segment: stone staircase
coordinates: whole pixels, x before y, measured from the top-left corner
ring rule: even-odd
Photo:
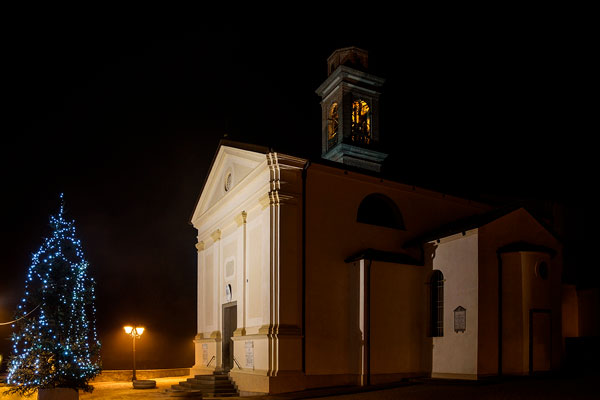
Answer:
[[[197,394],[197,396],[201,394],[203,398],[214,397],[230,397],[239,396],[237,386],[230,379],[227,372],[214,372],[213,375],[198,375],[176,385],[172,385],[170,392],[174,397]]]

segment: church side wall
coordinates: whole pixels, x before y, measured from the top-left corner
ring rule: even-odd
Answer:
[[[371,383],[374,384],[397,380],[402,377],[415,375],[428,375],[431,368],[431,338],[428,337],[427,326],[428,307],[426,301],[414,301],[418,299],[426,299],[428,294],[428,288],[426,284],[429,273],[423,266],[405,265],[383,262],[373,261],[371,265],[371,301],[370,305],[371,363]]]
[[[336,168],[313,164],[308,168],[306,187],[306,273],[305,315],[306,325],[305,366],[309,386],[357,383],[359,379],[360,363],[360,340],[357,311],[359,271],[343,261],[360,251],[370,248],[393,252],[405,252],[417,259],[422,257],[420,249],[406,250],[401,247],[406,241],[452,220],[485,211],[480,206],[446,196]],[[362,200],[371,193],[382,193],[394,201],[402,213],[406,227],[406,231],[356,222],[358,208]],[[413,309],[418,309],[428,300],[416,294],[412,302]],[[412,375],[421,375],[424,367],[411,363]],[[427,283],[424,277],[419,284],[424,287]],[[423,333],[423,340],[432,340]],[[431,349],[424,353],[431,355]],[[428,318],[427,312],[422,318]]]
[[[498,276],[499,262],[497,250],[509,244],[521,242],[542,246],[555,250],[558,254],[548,259],[550,304],[543,305],[539,300],[521,302],[520,318],[527,327],[525,331],[521,330],[514,333],[521,335],[525,353],[518,357],[528,357],[529,335],[529,308],[542,307],[549,308],[551,312],[552,341],[551,346],[552,359],[551,361],[552,369],[559,369],[562,355],[561,286],[562,268],[562,249],[560,243],[525,210],[521,209],[479,228],[479,308],[478,357],[478,376],[498,375],[499,348],[498,337],[499,322],[498,313]],[[523,291],[524,278],[522,273],[530,273],[534,266],[530,263],[524,268],[522,259],[510,259],[506,254],[502,256],[506,261],[507,275],[512,274],[519,278],[523,298],[531,298],[533,287],[530,283]],[[502,330],[508,333],[512,322],[506,319]],[[511,301],[503,293],[502,298],[508,302],[505,309]],[[511,279],[504,277],[507,282]],[[513,356],[504,355],[504,358]],[[518,270],[515,265],[519,264]]]
[[[476,231],[471,231],[464,236],[460,234],[441,240],[434,252],[433,269],[441,271],[444,277],[443,288],[443,336],[433,338],[432,377],[448,377],[472,379],[477,378],[477,347],[478,325],[478,235]],[[454,331],[454,318],[455,310],[459,307],[466,309],[466,330]]]

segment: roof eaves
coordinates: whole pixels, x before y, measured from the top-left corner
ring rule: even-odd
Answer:
[[[423,263],[409,255],[402,253],[393,252],[368,248],[352,255],[344,260],[347,263],[349,263],[363,259],[366,260],[386,262],[408,265],[423,266]]]

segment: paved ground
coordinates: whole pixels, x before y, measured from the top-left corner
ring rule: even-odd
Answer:
[[[455,382],[430,380],[398,385],[394,387],[383,387],[379,390],[362,391],[357,393],[339,394],[332,395],[330,389],[321,391],[307,392],[303,395],[295,394],[271,396],[266,396],[262,399],[275,400],[310,399],[333,400],[416,400],[451,399],[470,400],[497,400],[546,399],[550,400],[559,399],[600,399],[600,393],[598,386],[600,379],[600,373],[583,377],[505,378],[501,381],[475,381],[467,382],[463,381]]]
[[[424,381],[399,385],[390,385],[378,388],[378,390],[361,391],[357,388],[322,389],[297,393],[268,396],[258,396],[244,399],[261,400],[285,400],[308,399],[337,400],[419,400],[442,399],[480,400],[537,399],[600,399],[598,387],[600,380],[600,373],[580,377],[508,378],[499,381],[456,382],[440,381]],[[80,399],[85,400],[168,399],[172,398],[164,391],[187,377],[177,377],[175,378],[157,378],[157,389],[133,390],[130,382],[102,382],[94,384],[95,388],[93,393],[80,393]],[[0,400],[15,400],[20,398],[13,396],[2,396]],[[37,400],[37,395],[27,399]],[[5,388],[0,387],[0,393]]]
[[[103,382],[93,383],[94,391],[91,393],[80,392],[80,399],[85,400],[115,400],[138,399],[166,399],[171,398],[166,395],[165,390],[171,388],[171,385],[176,384],[187,379],[189,377],[176,377],[172,378],[158,378],[154,379],[157,383],[157,389],[133,390],[131,382]],[[37,400],[37,395],[28,398],[16,396],[0,396],[0,400],[13,400],[20,399]],[[0,386],[0,393],[4,389]]]

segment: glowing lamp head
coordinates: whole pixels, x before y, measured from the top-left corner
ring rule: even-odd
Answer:
[[[126,326],[123,328],[126,333],[127,334],[131,334],[131,333],[133,329],[134,328],[130,326]]]
[[[136,327],[135,329],[138,336],[141,336],[145,329],[144,327]]]

